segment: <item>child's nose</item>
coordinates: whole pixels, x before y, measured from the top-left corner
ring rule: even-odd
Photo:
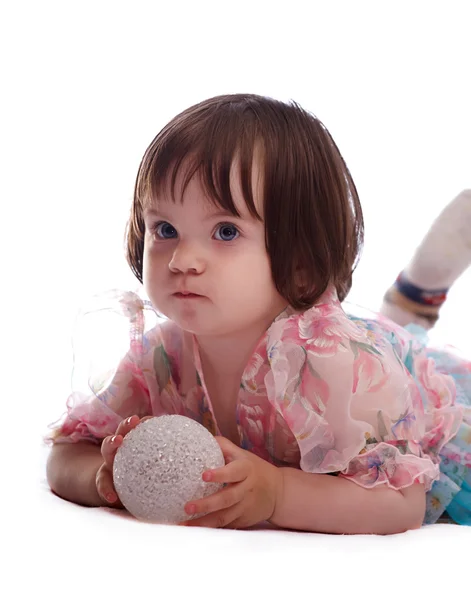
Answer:
[[[169,267],[170,271],[183,273],[187,272],[202,273],[205,269],[206,262],[202,255],[202,251],[196,244],[182,243],[180,242],[175,250],[169,263]]]

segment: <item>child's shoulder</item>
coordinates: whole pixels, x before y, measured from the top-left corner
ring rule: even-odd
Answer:
[[[269,337],[279,337],[289,340],[296,336],[300,341],[310,339],[326,332],[337,337],[348,337],[353,334],[356,338],[364,329],[364,319],[354,317],[345,310],[338,298],[335,288],[330,287],[326,291],[312,307],[298,311],[289,306],[273,322],[268,331]]]
[[[341,303],[338,298],[335,288],[329,288],[313,306],[303,311],[296,311],[289,307],[280,315],[275,320],[268,331],[268,345],[288,343],[305,346],[313,345],[328,348],[336,347],[340,349],[346,345],[357,344],[364,344],[372,346],[380,351],[391,346],[408,346],[412,340],[418,341],[413,334],[382,315],[364,308],[347,302]]]

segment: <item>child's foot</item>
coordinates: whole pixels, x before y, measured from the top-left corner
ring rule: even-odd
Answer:
[[[464,190],[451,202],[441,212],[420,244],[407,268],[400,274],[395,283],[385,294],[380,312],[399,324],[404,326],[410,323],[415,323],[427,329],[432,329],[439,317],[439,311],[446,299],[447,292],[471,263],[471,190]]]

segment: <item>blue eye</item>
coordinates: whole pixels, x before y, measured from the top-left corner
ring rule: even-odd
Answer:
[[[167,222],[160,222],[155,226],[154,230],[158,237],[165,239],[172,239],[177,236],[177,232],[175,228],[171,224]]]
[[[216,239],[220,241],[232,241],[240,235],[239,232],[235,226],[231,224],[221,224],[218,228],[215,234]]]

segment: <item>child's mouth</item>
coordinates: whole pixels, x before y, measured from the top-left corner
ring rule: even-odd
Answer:
[[[197,294],[191,293],[186,293],[178,292],[173,295],[176,297],[182,299],[192,299],[201,298],[204,297]]]

